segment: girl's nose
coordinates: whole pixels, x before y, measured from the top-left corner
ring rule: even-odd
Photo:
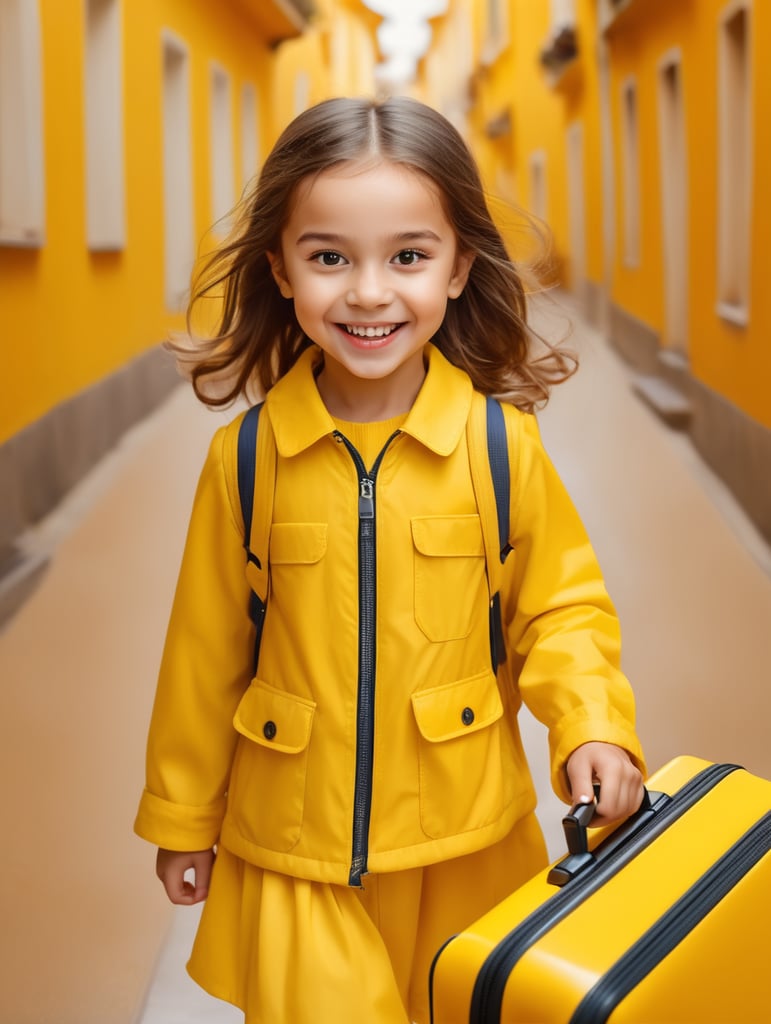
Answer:
[[[375,268],[362,268],[356,275],[346,296],[349,305],[364,308],[374,308],[390,304],[393,298],[393,292],[382,271]]]

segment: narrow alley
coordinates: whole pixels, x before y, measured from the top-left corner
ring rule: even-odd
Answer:
[[[196,478],[211,434],[231,413],[211,413],[198,406],[187,388],[181,386],[156,413],[132,431],[26,543],[50,554],[50,565],[37,590],[0,634],[1,720],[7,867],[2,877],[5,949],[0,1019],[15,1024],[100,1024],[127,1019],[143,1024],[226,1024],[242,1017],[199,992],[183,971],[197,911],[171,912],[154,875],[153,851],[132,834],[133,815],[142,784],[144,742],[163,637]],[[583,360],[578,375],[559,389],[540,419],[546,444],[588,527],[620,615],[625,639],[624,666],[636,689],[640,732],[652,770],[681,752],[738,763],[771,777],[771,692],[766,685],[771,652],[771,553],[682,437],[665,428],[630,392],[630,372],[596,332],[575,318],[571,343]],[[542,799],[540,813],[554,857],[560,854],[560,805],[548,791],[545,739],[540,725],[529,719],[524,730]],[[566,331],[566,309],[550,299],[538,315],[539,326],[553,337]],[[145,1001],[146,979],[155,977]]]

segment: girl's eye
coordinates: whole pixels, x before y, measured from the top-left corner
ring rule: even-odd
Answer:
[[[342,265],[345,261],[344,257],[340,254],[333,251],[324,251],[313,254],[312,261],[317,263],[325,267],[336,267]]]
[[[413,266],[417,264],[421,261],[426,258],[426,254],[416,249],[407,249],[399,252],[394,259],[397,264],[401,266]]]

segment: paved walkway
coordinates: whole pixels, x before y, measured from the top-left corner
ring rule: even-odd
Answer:
[[[126,441],[28,542],[55,555],[38,591],[0,636],[0,745],[7,828],[3,854],[0,1019],[20,1024],[235,1024],[242,1015],[199,992],[183,971],[197,912],[168,912],[153,874],[152,851],[130,834],[143,769],[143,747],[157,665],[195,481],[210,434],[227,417],[200,409],[182,388]],[[623,624],[625,643],[624,664],[637,692],[640,731],[652,769],[683,752],[714,760],[733,760],[771,778],[768,723],[771,719],[771,554],[683,438],[670,432],[630,394],[628,373],[594,331],[577,324],[572,343],[582,354],[581,373],[558,390],[541,420],[545,441],[590,531]],[[526,737],[542,800],[541,813],[553,855],[560,853],[559,804],[548,792],[545,737],[540,726],[527,718]],[[554,310],[542,324],[550,335],[564,327]],[[145,981],[157,961],[155,979],[142,1009]]]

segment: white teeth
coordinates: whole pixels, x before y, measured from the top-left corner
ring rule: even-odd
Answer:
[[[394,325],[388,326],[370,326],[346,325],[346,331],[351,334],[361,337],[373,338],[378,337],[387,337],[398,325]]]

